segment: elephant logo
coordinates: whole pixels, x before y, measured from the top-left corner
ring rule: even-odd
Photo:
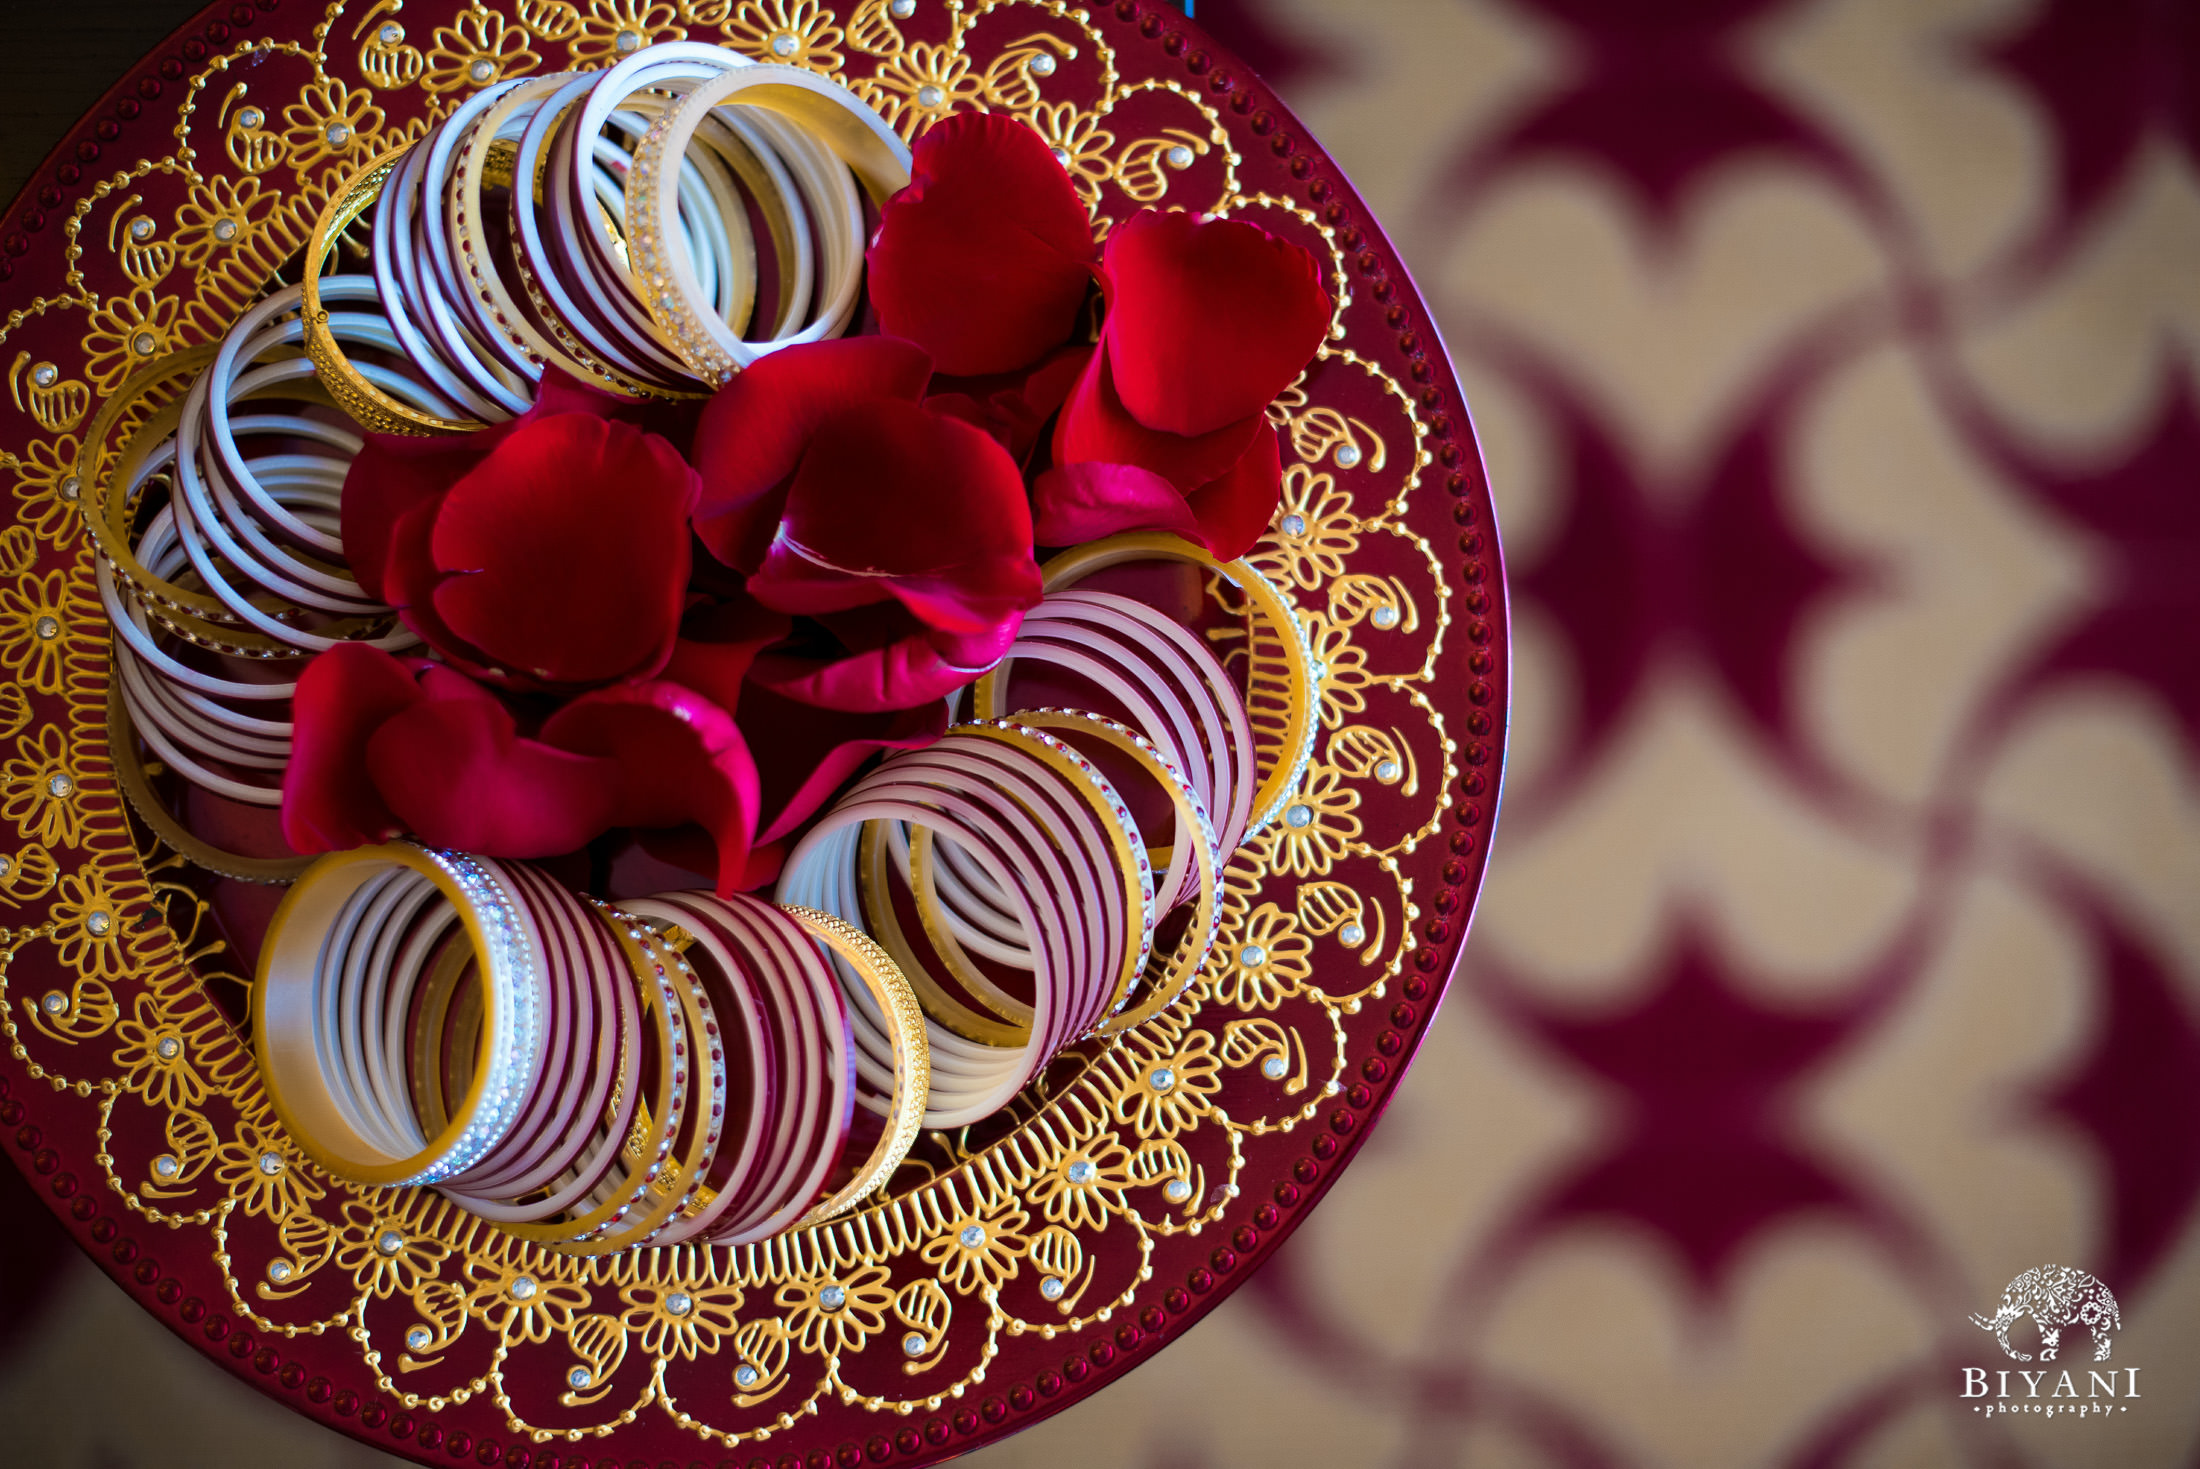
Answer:
[[[2120,1310],[2111,1291],[2095,1277],[2071,1267],[2044,1265],[2022,1273],[2007,1285],[1998,1309],[1991,1318],[1975,1314],[1969,1318],[1977,1327],[1993,1333],[2006,1354],[2016,1361],[2032,1361],[2032,1355],[2013,1348],[2008,1331],[2021,1317],[2030,1316],[2038,1329],[2040,1340],[2039,1358],[2044,1362],[2056,1359],[2061,1332],[2067,1327],[2082,1326],[2090,1331],[2096,1361],[2109,1361],[2113,1333],[2121,1329]]]

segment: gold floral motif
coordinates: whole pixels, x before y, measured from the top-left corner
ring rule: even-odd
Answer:
[[[276,1221],[307,1206],[327,1190],[308,1175],[277,1138],[249,1122],[240,1122],[235,1140],[222,1145],[215,1153],[215,1181],[239,1204],[245,1214],[261,1216]]]
[[[1109,155],[1115,144],[1117,135],[1103,126],[1101,116],[1081,110],[1074,103],[1064,102],[1034,109],[1026,119],[1051,148],[1089,208],[1097,204],[1103,186],[1112,175],[1113,165]]]
[[[81,789],[65,740],[58,728],[49,724],[19,741],[15,758],[0,766],[0,815],[15,823],[18,834],[46,845],[74,847],[82,844],[85,815],[80,799]]]
[[[707,1285],[647,1283],[626,1287],[620,1295],[627,1306],[619,1321],[625,1330],[636,1335],[643,1351],[654,1357],[692,1360],[699,1354],[714,1354],[721,1339],[735,1330],[744,1296],[739,1287],[728,1284]]]
[[[836,72],[845,60],[839,48],[846,35],[821,0],[743,0],[722,23],[729,46],[760,61],[801,66],[825,72]]]
[[[576,1316],[588,1308],[590,1293],[577,1284],[548,1277],[535,1267],[474,1257],[466,1260],[463,1271],[469,1286],[465,1302],[465,1312],[507,1339],[540,1344],[570,1329]]]
[[[549,42],[568,40],[580,30],[581,20],[578,8],[569,0],[514,0],[514,16],[539,39]]]
[[[450,1246],[413,1228],[400,1216],[374,1208],[356,1199],[343,1203],[334,1256],[338,1268],[349,1274],[356,1288],[379,1299],[395,1294],[414,1295],[425,1282],[435,1277],[451,1253]]]
[[[1130,1125],[1141,1139],[1170,1138],[1198,1126],[1209,1109],[1209,1099],[1220,1090],[1220,1065],[1213,1052],[1213,1038],[1204,1031],[1190,1031],[1172,1047],[1133,1045],[1132,1050],[1144,1057],[1113,1106],[1117,1121]]]
[[[327,160],[349,162],[369,157],[375,136],[381,132],[386,115],[374,102],[371,89],[350,86],[336,78],[325,78],[309,86],[299,102],[284,108],[283,119],[288,125],[281,135],[293,170],[302,177]]]
[[[970,59],[954,46],[916,42],[884,64],[872,76],[851,82],[851,86],[907,139],[912,139],[932,122],[955,111],[967,110],[983,99],[984,81],[973,73]]]
[[[1270,826],[1260,839],[1266,846],[1270,872],[1298,876],[1325,876],[1362,832],[1361,821],[1354,813],[1360,803],[1360,793],[1345,783],[1342,771],[1318,765],[1311,768],[1302,789],[1292,797],[1281,819]]]
[[[96,615],[64,571],[56,571],[41,577],[35,574],[21,575],[12,587],[0,588],[0,666],[37,692],[49,695],[62,693],[65,658],[71,639],[72,620]]]
[[[180,1030],[164,1020],[150,995],[138,995],[132,1018],[119,1021],[115,1030],[120,1043],[113,1056],[123,1089],[139,1094],[148,1106],[171,1112],[200,1104],[207,1094],[206,1085],[190,1064],[189,1045]]]
[[[134,966],[127,951],[125,918],[119,901],[98,867],[89,863],[78,872],[62,875],[50,915],[54,941],[62,963],[82,975],[120,980]]]
[[[943,1230],[923,1244],[919,1257],[938,1271],[941,1280],[959,1292],[970,1294],[981,1288],[997,1290],[1018,1274],[1019,1262],[1029,1243],[1025,1229],[1029,1222],[1029,1214],[1011,1200],[1002,1203],[989,1213],[964,1212],[951,1217]]]
[[[1348,629],[1338,626],[1321,614],[1309,614],[1303,618],[1312,657],[1311,663],[1319,695],[1321,724],[1334,730],[1347,718],[1357,715],[1366,709],[1365,690],[1376,681],[1368,669],[1366,650],[1354,642]]]
[[[1279,508],[1266,536],[1248,560],[1272,580],[1312,591],[1327,580],[1345,575],[1347,561],[1359,547],[1358,520],[1351,512],[1352,496],[1336,486],[1333,474],[1317,472],[1304,464],[1292,464],[1284,470]]]
[[[587,14],[579,20],[577,36],[569,44],[576,69],[609,67],[637,49],[664,41],[685,39],[686,29],[677,23],[678,13],[674,6],[661,0],[591,0]]]
[[[248,175],[235,179],[218,175],[195,183],[186,202],[177,209],[175,242],[179,262],[190,270],[202,269],[217,255],[249,249],[279,204],[278,196],[256,176]]]
[[[0,451],[0,466],[15,474],[14,494],[19,506],[16,523],[29,528],[42,539],[61,546],[81,533],[80,507],[83,490],[75,465],[82,446],[74,435],[64,435],[52,441],[32,440],[21,456]]]
[[[1029,1202],[1040,1208],[1048,1221],[1074,1229],[1105,1230],[1110,1215],[1125,1209],[1124,1190],[1131,1184],[1130,1153],[1111,1131],[1089,1141],[1060,1144],[1051,1149],[1048,1163],[1030,1185]]]
[[[450,25],[439,27],[432,34],[433,47],[428,51],[421,86],[434,93],[483,88],[508,77],[529,74],[541,64],[542,57],[530,48],[528,30],[507,23],[503,16],[487,10],[474,10],[460,14]]]
[[[101,393],[112,392],[127,376],[173,348],[181,303],[178,297],[158,295],[153,288],[140,286],[127,295],[113,298],[91,315],[85,340],[87,377]]]
[[[1217,1003],[1242,1011],[1271,1011],[1306,984],[1312,973],[1312,939],[1301,930],[1298,919],[1272,903],[1262,903],[1241,919],[1226,922],[1217,939],[1216,953],[1205,976],[1209,991]]]
[[[885,1266],[873,1264],[835,1275],[818,1275],[796,1280],[778,1288],[774,1303],[789,1313],[785,1319],[788,1332],[795,1344],[807,1352],[858,1353],[870,1336],[884,1329],[887,1311],[892,1307],[896,1295]]]
[[[54,885],[59,873],[59,863],[45,847],[34,843],[13,854],[0,854],[0,900],[15,904],[41,896]]]

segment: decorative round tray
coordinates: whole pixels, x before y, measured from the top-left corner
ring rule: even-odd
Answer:
[[[640,1459],[782,1466],[935,1461],[1012,1432],[1104,1386],[1198,1319],[1278,1245],[1348,1162],[1413,1056],[1460,951],[1495,813],[1507,702],[1506,613],[1490,503],[1469,421],[1427,311],[1368,211],[1270,93],[1171,7],[974,0],[379,0],[317,8],[301,0],[216,5],[140,64],[53,154],[0,225],[8,403],[0,409],[0,460],[13,482],[0,555],[0,984],[0,1118],[19,1165],[83,1244],[150,1312],[245,1381],[384,1451],[529,1469]],[[1283,505],[1252,560],[1297,602],[1317,659],[1321,727],[1312,764],[1286,818],[1232,862],[1219,947],[1185,1000],[1140,1030],[1074,1050],[991,1124],[923,1138],[882,1205],[753,1247],[556,1258],[516,1245],[425,1191],[359,1191],[319,1174],[281,1133],[254,1073],[229,929],[263,921],[277,891],[213,877],[164,845],[134,816],[109,757],[108,638],[79,509],[124,433],[102,402],[144,363],[219,336],[304,244],[320,210],[351,169],[498,77],[604,65],[625,48],[683,36],[829,72],[909,136],[946,112],[983,108],[1022,116],[1051,141],[1102,221],[1154,204],[1247,218],[1329,259],[1337,323],[1319,359],[1271,411],[1287,444]]]

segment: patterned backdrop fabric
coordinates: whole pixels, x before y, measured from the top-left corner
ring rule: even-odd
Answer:
[[[1492,869],[1464,969],[1417,1065],[1362,1157],[1279,1257],[1211,1319],[1118,1387],[969,1463],[1215,1469],[1261,1466],[2189,1466],[2200,1438],[2200,260],[2200,5],[2168,0],[1200,0],[1198,19],[1276,84],[1384,218],[1432,303],[1465,381],[1502,512],[1517,631],[1513,764]],[[250,1397],[39,1236],[13,1250],[0,1289],[13,1334],[0,1376],[0,1441],[39,1465],[365,1464],[380,1457]],[[2020,1273],[2050,1263],[2093,1274],[2121,1304],[2110,1363],[2076,1327],[2055,1362],[2013,1361],[1980,1325]]]

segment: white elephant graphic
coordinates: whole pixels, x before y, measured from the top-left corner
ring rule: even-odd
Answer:
[[[2046,1264],[2021,1273],[2007,1285],[1999,1308],[1991,1318],[1973,1314],[1969,1319],[1977,1326],[1994,1334],[2005,1353],[2017,1361],[2032,1361],[2032,1355],[2012,1348],[2008,1333],[2017,1320],[2029,1315],[2040,1332],[2040,1361],[2055,1360],[2062,1329],[2081,1325],[2090,1331],[2097,1361],[2109,1360],[2113,1333],[2121,1329],[2119,1308],[2111,1291],[2095,1277],[2073,1268]]]

